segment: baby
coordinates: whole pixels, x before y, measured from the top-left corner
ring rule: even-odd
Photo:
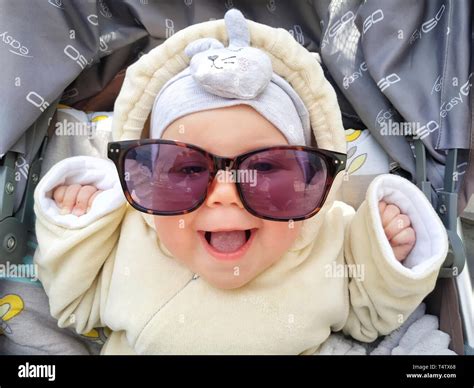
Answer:
[[[191,65],[170,79],[156,96],[151,117],[151,139],[109,143],[109,156],[114,162],[88,157],[75,157],[60,162],[45,175],[35,193],[39,248],[35,258],[41,280],[50,299],[51,312],[61,327],[73,326],[80,334],[105,325],[113,330],[101,353],[110,354],[314,354],[332,331],[340,331],[366,343],[397,329],[433,288],[439,270],[448,250],[445,230],[428,201],[416,187],[399,176],[381,175],[368,188],[366,200],[357,211],[335,199],[330,187],[338,187],[346,156],[342,153],[311,147],[310,112],[292,85],[274,73],[270,57],[262,50],[249,46],[250,39],[247,22],[239,11],[231,10],[225,16],[229,39],[228,48],[216,39],[199,39],[185,48]],[[359,270],[347,276],[346,268]]]

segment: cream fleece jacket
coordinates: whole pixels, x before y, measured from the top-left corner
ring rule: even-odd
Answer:
[[[380,175],[369,186],[365,200],[357,211],[349,206],[330,197],[319,214],[303,223],[302,232],[290,250],[275,264],[245,286],[234,290],[215,289],[175,260],[158,239],[150,216],[136,211],[127,204],[120,188],[115,168],[110,161],[91,157],[75,157],[63,160],[52,168],[40,182],[35,192],[36,228],[39,248],[35,257],[40,278],[49,297],[52,316],[57,318],[61,327],[74,327],[78,333],[85,333],[98,326],[108,326],[112,333],[103,349],[102,354],[312,354],[327,339],[331,332],[340,330],[358,340],[368,342],[399,327],[434,287],[439,269],[447,254],[448,244],[445,229],[429,202],[415,186],[399,176]],[[397,261],[382,228],[378,205],[381,198],[396,205],[410,217],[417,236],[416,245],[402,265]],[[62,183],[93,184],[104,190],[95,200],[89,213],[83,216],[61,215],[50,196],[53,188]]]

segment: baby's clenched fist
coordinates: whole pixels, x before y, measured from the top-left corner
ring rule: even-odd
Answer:
[[[402,213],[398,207],[392,204],[388,204],[384,201],[379,201],[379,209],[385,234],[393,250],[396,259],[401,262],[406,259],[406,258],[414,246],[416,241],[415,230],[410,226],[411,222],[408,216]]]
[[[80,216],[88,212],[91,206],[93,201],[100,192],[95,186],[89,185],[71,184],[73,185],[63,185],[55,188],[52,195],[57,206],[61,209],[60,213],[64,215],[72,213],[77,216]]]

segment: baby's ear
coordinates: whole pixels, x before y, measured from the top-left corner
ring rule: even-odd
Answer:
[[[199,53],[211,49],[217,49],[224,48],[224,46],[221,42],[216,39],[212,38],[202,38],[188,44],[185,50],[185,54],[190,58]]]

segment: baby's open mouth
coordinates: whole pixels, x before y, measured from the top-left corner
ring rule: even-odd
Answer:
[[[216,232],[205,231],[205,237],[208,243],[213,247],[219,251],[227,253],[235,251],[244,245],[250,238],[251,234],[251,230],[247,229],[247,230],[222,231]]]
[[[220,259],[236,259],[242,256],[248,248],[252,241],[257,229],[247,229],[245,230],[208,231],[200,231],[200,234],[203,238],[207,250],[214,256]]]

